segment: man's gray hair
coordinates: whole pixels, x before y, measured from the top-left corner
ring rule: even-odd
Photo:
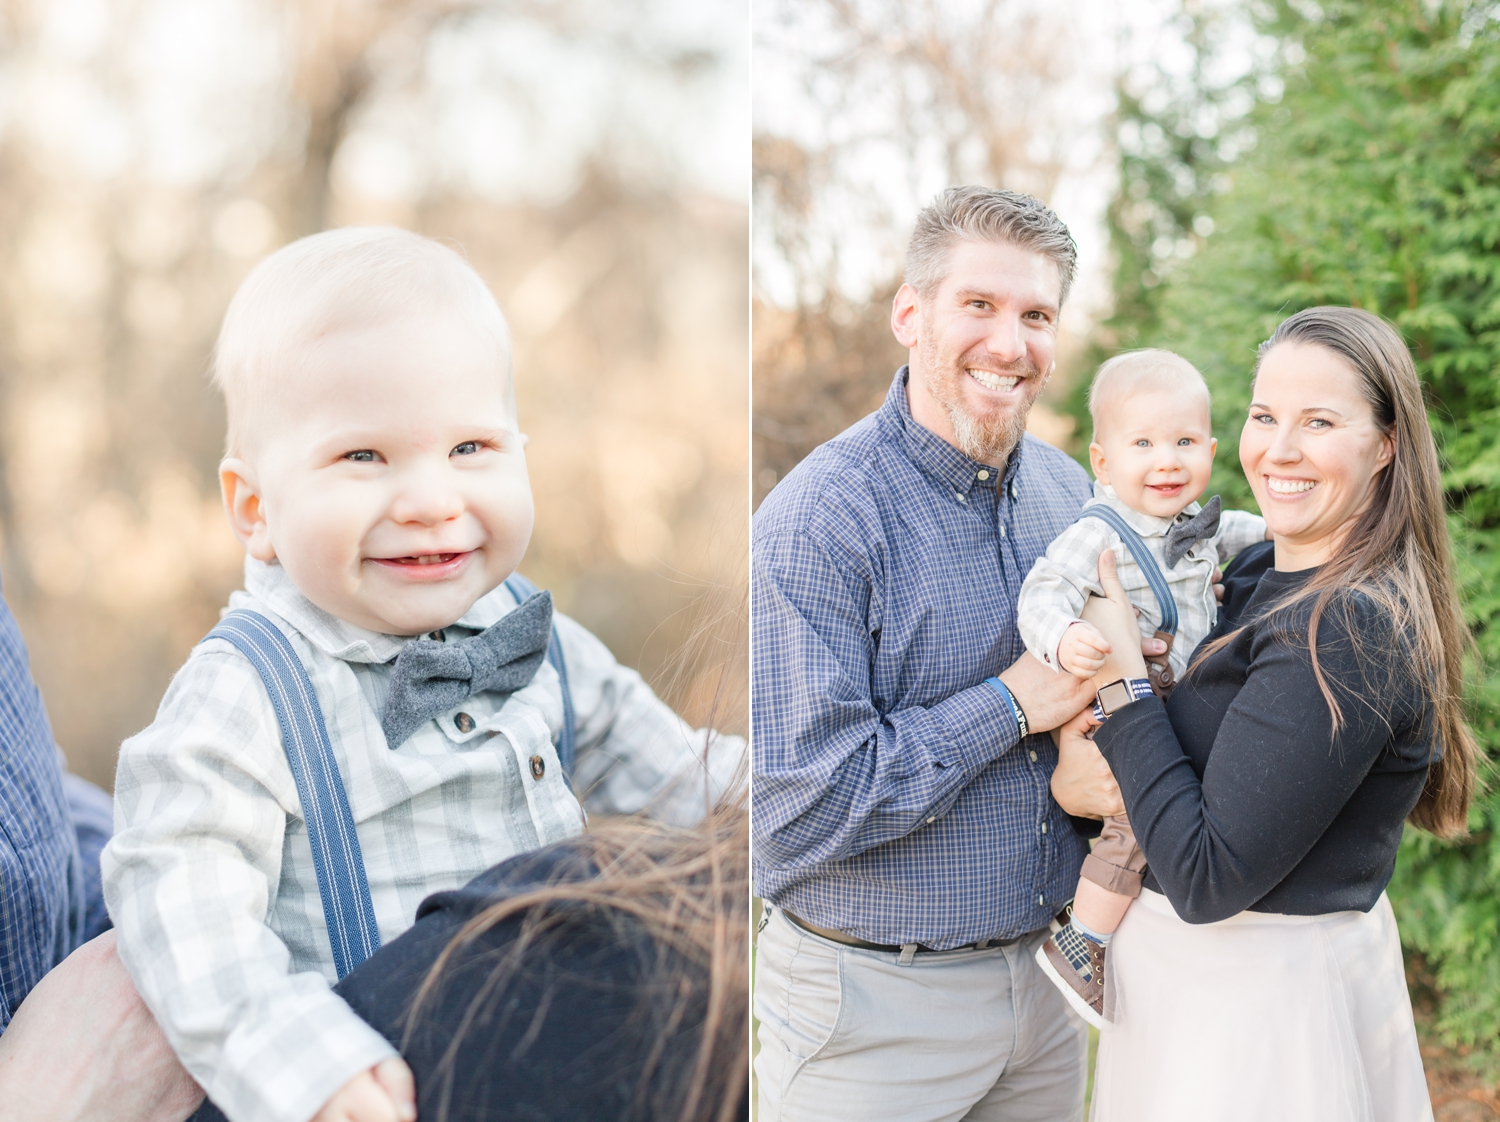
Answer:
[[[1017,192],[974,186],[949,187],[919,213],[908,247],[905,265],[905,281],[923,297],[931,295],[946,277],[952,247],[958,241],[990,241],[1006,243],[1038,254],[1057,264],[1060,280],[1059,307],[1066,298],[1077,271],[1077,247],[1070,233],[1054,212],[1034,197]]]

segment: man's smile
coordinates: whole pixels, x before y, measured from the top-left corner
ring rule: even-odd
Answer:
[[[965,370],[971,378],[987,389],[995,391],[1005,391],[1013,389],[1022,379],[1018,374],[999,374],[986,370],[970,367]]]

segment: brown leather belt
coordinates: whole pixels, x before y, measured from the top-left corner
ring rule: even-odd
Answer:
[[[783,913],[789,921],[808,932],[837,943],[855,948],[901,954],[907,949],[902,945],[880,944],[861,939],[833,929],[824,929],[807,921],[782,908]],[[981,949],[988,949],[1007,946],[1019,941],[1023,936],[1008,940],[990,939],[980,940],[956,947],[940,950],[921,944],[908,944],[921,953],[945,953]]]

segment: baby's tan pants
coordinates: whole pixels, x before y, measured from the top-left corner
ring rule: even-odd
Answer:
[[[1142,873],[1146,864],[1144,856],[1137,844],[1131,826],[1124,815],[1105,817],[1100,837],[1084,860],[1081,873],[1084,878],[1111,892],[1132,898],[1139,896],[1142,886]]]

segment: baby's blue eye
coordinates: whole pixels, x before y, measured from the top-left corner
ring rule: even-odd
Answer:
[[[1179,446],[1190,446],[1193,442],[1192,438],[1183,438],[1178,441]]]
[[[480,447],[478,441],[467,441],[455,446],[450,455],[471,455],[477,453]]]
[[[1135,441],[1135,446],[1143,448],[1150,447],[1150,441],[1143,438]]]
[[[372,450],[357,450],[345,454],[342,458],[354,462],[374,462],[377,458],[377,454]]]

